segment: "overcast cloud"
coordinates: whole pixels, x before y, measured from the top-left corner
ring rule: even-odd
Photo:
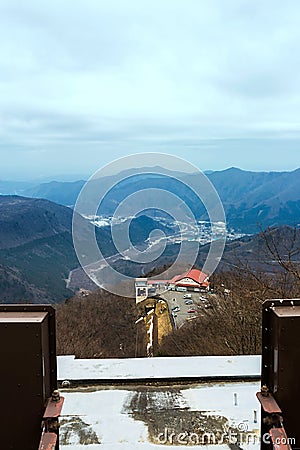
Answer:
[[[25,178],[62,173],[90,173],[115,158],[131,153],[149,151],[172,153],[186,158],[203,169],[220,169],[232,166],[255,170],[272,169],[293,169],[299,166],[300,78],[300,2],[276,0],[110,0],[51,0],[40,1],[0,0],[0,152],[2,167],[0,178]]]

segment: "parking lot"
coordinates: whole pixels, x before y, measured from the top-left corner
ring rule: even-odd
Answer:
[[[160,294],[160,296],[166,300],[168,304],[170,313],[174,319],[175,328],[180,328],[187,321],[193,320],[198,317],[204,315],[206,309],[210,308],[209,298],[210,294],[200,292],[188,291],[184,292],[172,291],[171,290]]]

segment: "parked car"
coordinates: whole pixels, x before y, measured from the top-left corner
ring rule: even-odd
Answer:
[[[189,308],[187,312],[190,313],[196,313],[196,310],[194,308],[190,308],[190,310]]]
[[[185,299],[191,299],[192,298],[191,294],[184,294],[183,297]]]
[[[185,303],[187,305],[193,304],[193,301],[191,300],[186,300]]]
[[[177,305],[178,306],[174,306],[172,309],[173,312],[177,312],[180,311],[180,307]]]

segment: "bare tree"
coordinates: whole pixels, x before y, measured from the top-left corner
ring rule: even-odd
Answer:
[[[293,278],[296,283],[300,283],[300,269],[299,265],[300,247],[300,230],[296,227],[284,227],[285,232],[278,232],[279,228],[269,228],[261,232],[261,236],[265,245],[269,255],[273,258],[273,262],[281,268],[285,274],[289,274]]]
[[[231,269],[219,273],[213,276],[215,292],[214,300],[210,300],[213,308],[205,312],[205,316],[187,324],[164,339],[160,349],[160,354],[169,355],[210,355],[255,354],[261,352],[261,318],[262,302],[269,298],[285,298],[298,297],[300,293],[300,272],[299,268],[300,242],[300,230],[295,227],[270,228],[261,232],[256,243],[255,252],[249,252],[252,260],[236,256],[236,259],[230,262]]]
[[[92,294],[83,297],[75,297],[57,306],[57,340],[58,354],[74,354],[79,358],[116,358],[142,356],[146,356],[146,333],[144,322],[135,323],[138,317],[138,312],[135,304],[135,300],[111,294],[103,290],[99,290]]]

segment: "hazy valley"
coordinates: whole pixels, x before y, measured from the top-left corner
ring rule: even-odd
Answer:
[[[59,302],[68,297],[81,288],[92,290],[97,288],[80,268],[73,246],[72,237],[72,209],[84,181],[76,182],[52,182],[34,186],[31,182],[1,182],[0,187],[6,194],[15,193],[24,195],[1,195],[0,200],[0,275],[2,289],[1,300],[12,302],[29,301]],[[183,241],[191,244],[197,242],[200,246],[197,264],[201,267],[207,254],[211,237],[211,231],[203,205],[197,201],[187,187],[189,178],[198,175],[178,173],[171,173],[173,177],[170,182],[169,177],[153,175],[141,177],[133,170],[121,175],[126,175],[125,179],[110,192],[101,206],[100,216],[93,218],[81,218],[85,228],[93,227],[103,256],[113,257],[112,265],[118,270],[132,277],[140,276],[157,268],[172,264]],[[227,244],[218,270],[228,270],[236,265],[238,260],[249,260],[252,266],[268,268],[259,255],[261,250],[259,232],[268,227],[278,227],[276,239],[287,239],[292,227],[300,223],[299,169],[293,172],[248,172],[233,168],[223,171],[206,174],[214,185],[224,205],[227,221]],[[153,229],[160,229],[165,235],[166,250],[154,263],[140,264],[131,263],[130,258],[120,256],[113,242],[110,228],[115,207],[126,197],[136,191],[154,186],[177,194],[188,204],[197,219],[196,226],[189,223],[184,224],[184,232],[180,233],[179,224],[153,210],[142,212],[140,216],[133,219],[129,229],[131,242],[143,251],[154,243],[149,241],[149,235]],[[133,218],[119,218],[120,223]],[[114,226],[119,227],[115,219]],[[143,211],[142,203],[139,208]]]

